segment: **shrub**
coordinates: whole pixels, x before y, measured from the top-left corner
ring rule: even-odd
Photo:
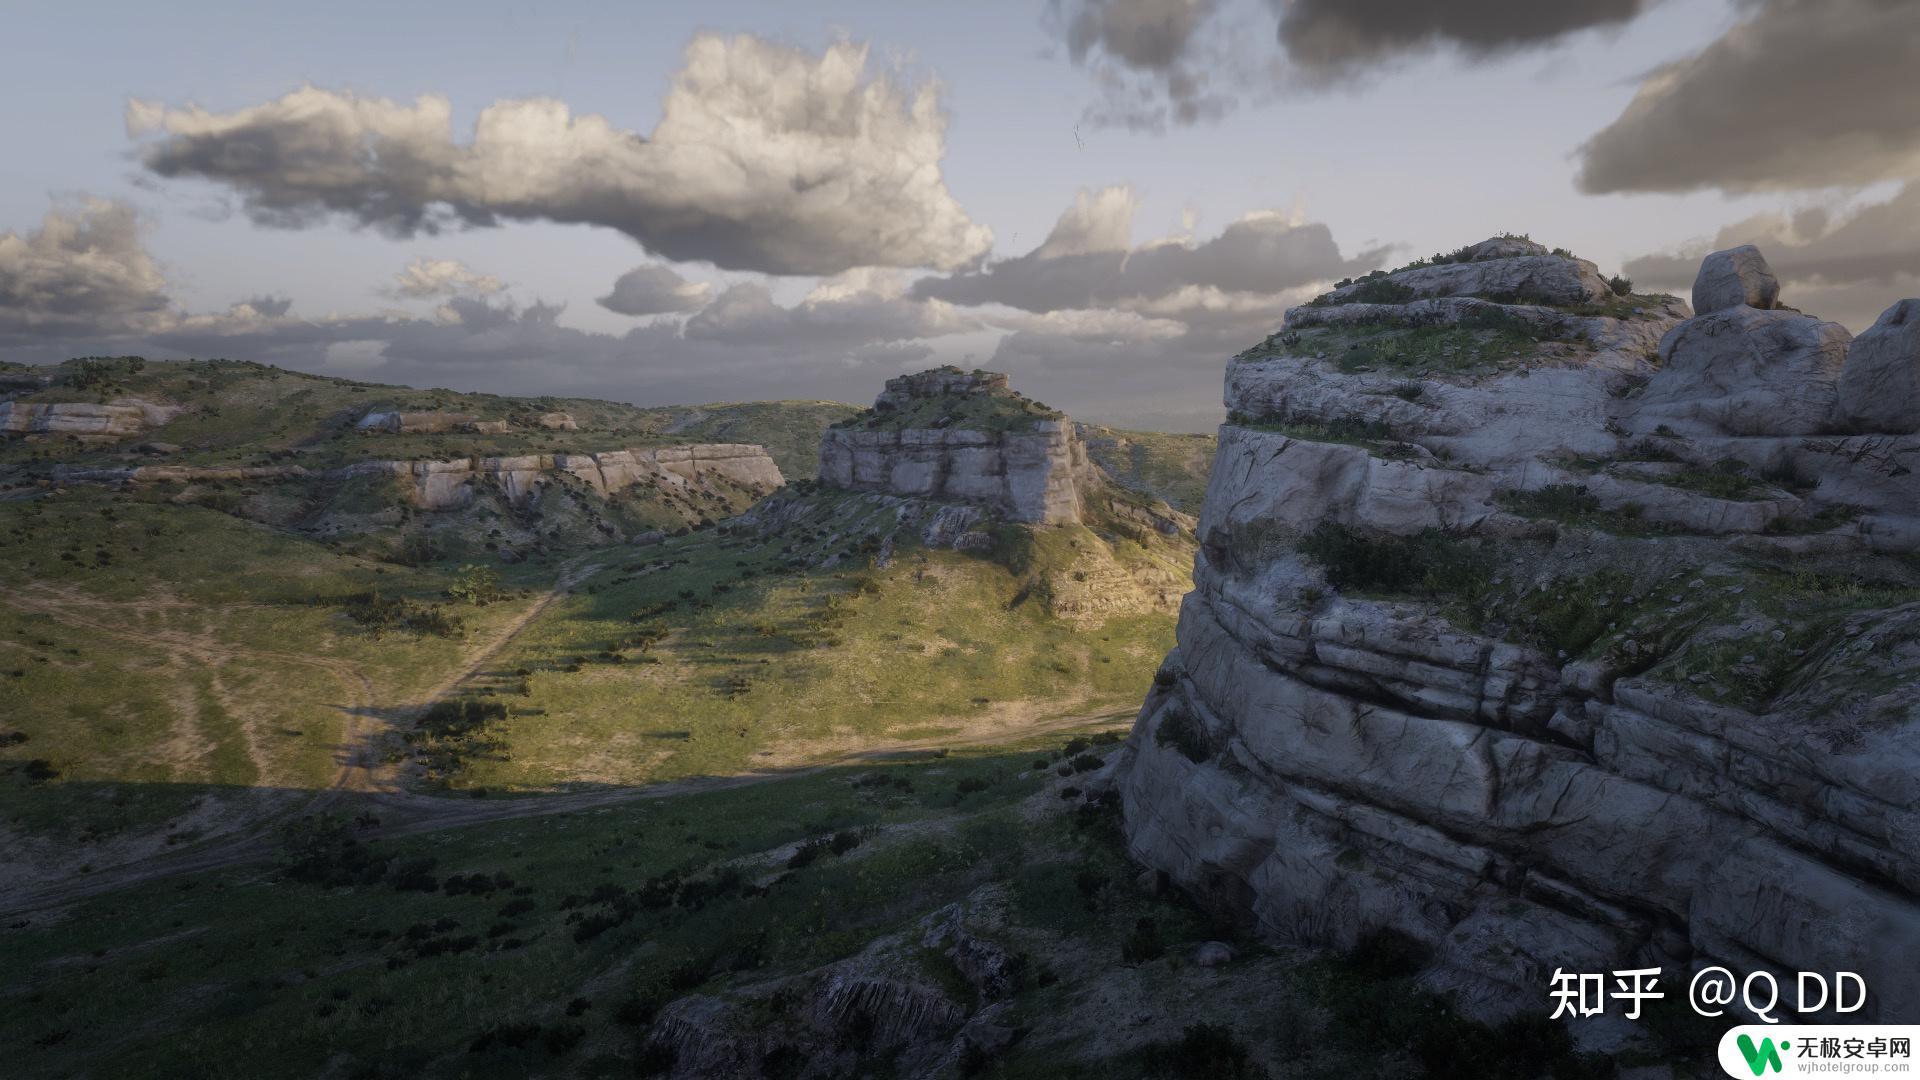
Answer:
[[[1186,1026],[1179,1040],[1149,1045],[1142,1054],[1149,1074],[1185,1080],[1252,1080],[1265,1077],[1267,1072],[1251,1060],[1249,1051],[1225,1025],[1199,1023]]]
[[[1197,719],[1183,707],[1175,705],[1165,712],[1155,733],[1156,744],[1163,747],[1172,746],[1192,762],[1203,763],[1209,759],[1212,751],[1205,732]]]
[[[1614,295],[1624,297],[1630,295],[1633,290],[1633,281],[1623,276],[1617,274],[1610,278],[1608,283]]]
[[[379,880],[386,870],[389,857],[375,852],[360,843],[348,821],[335,815],[307,815],[285,824],[278,829],[283,855],[283,871],[292,880],[329,887],[369,884]]]
[[[492,568],[475,564],[461,566],[453,584],[447,590],[448,597],[454,600],[479,606],[504,598],[506,594],[501,587],[498,572]]]
[[[1131,964],[1143,963],[1158,958],[1164,954],[1165,946],[1155,920],[1150,917],[1141,917],[1122,943],[1122,957],[1124,962]]]

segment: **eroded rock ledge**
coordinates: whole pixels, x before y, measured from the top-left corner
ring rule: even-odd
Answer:
[[[1005,374],[941,368],[889,380],[872,410],[826,432],[820,451],[820,479],[831,486],[906,496],[979,501],[1016,522],[1053,524],[1081,522],[1092,469],[1070,420],[1009,390]]]
[[[1660,965],[1674,981],[1711,962],[1746,971],[1859,971],[1872,991],[1861,1020],[1920,1022],[1920,620],[1920,577],[1907,557],[1920,548],[1920,403],[1907,300],[1856,343],[1840,326],[1778,306],[1777,285],[1756,251],[1710,257],[1694,290],[1715,308],[1697,317],[1671,297],[1541,298],[1597,277],[1585,263],[1507,244],[1452,268],[1415,267],[1289,312],[1286,328],[1229,365],[1221,441],[1200,521],[1194,592],[1184,600],[1177,639],[1136,724],[1118,780],[1132,852],[1209,905],[1280,941],[1347,946],[1382,928],[1414,937],[1431,951],[1426,980],[1486,1019],[1540,1010],[1553,972]]]
[[[360,462],[328,470],[308,470],[299,466],[210,467],[157,465],[114,468],[55,468],[53,477],[60,482],[126,483],[193,483],[235,480],[393,478],[404,483],[409,504],[420,510],[458,510],[473,502],[478,484],[494,485],[513,503],[525,502],[541,487],[564,475],[579,481],[603,498],[646,482],[672,490],[721,480],[759,495],[783,486],[785,478],[763,447],[751,444],[693,444],[593,453],[461,458],[420,461],[387,460]]]

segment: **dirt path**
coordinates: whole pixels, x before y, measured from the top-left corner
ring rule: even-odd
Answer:
[[[923,753],[998,745],[1013,737],[1117,729],[1131,722],[1131,712],[1058,717],[1040,721],[1017,733],[995,730],[981,734],[888,742],[818,760],[803,766],[720,777],[706,777],[564,795],[538,796],[483,801],[376,791],[353,803],[351,808],[380,818],[380,824],[368,830],[369,837],[408,836],[476,824],[575,812],[637,801],[732,789],[815,774],[833,768]],[[37,889],[23,889],[0,895],[0,918],[16,919],[145,882],[183,874],[225,869],[268,860],[278,852],[272,836],[262,831],[118,866]]]

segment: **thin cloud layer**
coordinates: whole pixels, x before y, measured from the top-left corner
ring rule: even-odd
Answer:
[[[505,284],[498,278],[476,272],[457,260],[421,258],[412,262],[395,276],[392,293],[402,298],[431,300],[463,295],[491,295],[505,290]]]
[[[888,74],[868,75],[866,48],[843,41],[816,55],[754,37],[701,35],[689,43],[655,131],[648,138],[550,99],[505,100],[483,109],[469,142],[454,142],[448,100],[422,96],[410,105],[307,86],[268,103],[224,113],[133,100],[126,111],[130,135],[151,136],[138,151],[145,168],[162,177],[199,177],[234,189],[255,222],[301,228],[335,215],[396,235],[519,219],[591,224],[617,229],[665,258],[775,274],[832,274],[865,265],[950,269],[972,264],[990,248],[990,232],[972,221],[944,184],[945,118],[932,85],[904,87]]]
[[[45,215],[39,229],[24,235],[11,231],[0,233],[0,342],[61,338],[97,333],[102,327],[114,332],[131,332],[151,325],[168,307],[165,277],[143,246],[137,212],[127,203],[85,197],[54,206]]]
[[[1081,194],[1042,245],[1025,255],[994,262],[982,270],[921,281],[915,294],[967,306],[995,303],[1034,312],[1103,307],[1137,310],[1160,307],[1185,295],[1190,302],[1174,306],[1206,307],[1208,302],[1235,295],[1270,298],[1288,290],[1369,270],[1381,263],[1385,249],[1368,251],[1350,259],[1343,256],[1326,225],[1299,222],[1276,212],[1253,213],[1227,226],[1218,236],[1203,242],[1165,241],[1132,248],[1119,247],[1131,233],[1134,201],[1125,187]]]
[[[1573,33],[1597,27],[1620,26],[1638,16],[1656,0],[1398,0],[1272,0],[1282,12],[1278,37],[1290,61],[1311,77],[1321,79],[1347,75],[1409,55],[1450,47],[1474,57],[1549,45]]]
[[[1696,55],[1650,73],[1625,112],[1582,147],[1579,186],[1585,192],[1680,192],[1712,188],[1733,192],[1858,185],[1920,175],[1920,7],[1909,0],[1764,0],[1749,17]]]
[[[980,322],[959,312],[946,302],[909,297],[898,274],[856,271],[840,279],[825,282],[792,308],[778,305],[765,285],[744,284],[731,287],[686,322],[685,335],[688,339],[751,346],[787,345],[805,348],[854,349],[864,345],[933,338],[979,329]]]
[[[596,303],[615,313],[637,317],[691,311],[704,307],[711,298],[712,288],[706,283],[688,281],[668,266],[661,264],[645,264],[628,271],[617,278],[609,295],[597,298]]]

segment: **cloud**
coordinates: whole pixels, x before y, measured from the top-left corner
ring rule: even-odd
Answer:
[[[393,294],[406,299],[438,299],[463,295],[492,295],[505,289],[504,283],[498,278],[477,273],[455,259],[415,259],[394,278]]]
[[[729,288],[685,323],[686,338],[738,345],[851,349],[868,344],[940,337],[979,329],[980,323],[944,302],[909,296],[898,273],[861,270],[824,282],[792,308],[778,305],[764,284],[741,284]]]
[[[1748,243],[1757,244],[1782,282],[1783,301],[1862,330],[1892,301],[1920,294],[1920,181],[1910,182],[1885,201],[1849,206],[1810,205],[1794,213],[1766,212],[1726,226],[1713,237],[1670,252],[1629,259],[1623,271],[1639,284],[1668,288],[1685,295],[1706,253]]]
[[[632,316],[644,316],[696,310],[706,305],[712,294],[712,286],[703,282],[689,282],[668,266],[656,263],[639,266],[623,274],[616,280],[610,293],[595,300],[599,305],[615,313]]]
[[[1549,45],[1580,30],[1626,24],[1658,0],[1397,0],[1273,0],[1282,11],[1278,37],[1289,59],[1313,81],[1340,78],[1409,55],[1450,47],[1475,57]]]
[[[966,306],[996,303],[1034,312],[1079,308],[1167,309],[1167,303],[1185,294],[1196,307],[1206,307],[1203,296],[1223,298],[1236,294],[1270,298],[1285,291],[1366,271],[1380,265],[1387,249],[1368,250],[1350,259],[1343,256],[1326,225],[1302,223],[1287,215],[1269,211],[1247,215],[1204,242],[1173,240],[1120,248],[1130,233],[1134,204],[1130,191],[1123,187],[1081,194],[1043,244],[1028,254],[991,263],[982,270],[920,281],[914,293]]]
[[[47,211],[38,230],[24,235],[12,231],[0,233],[0,341],[60,338],[91,333],[104,326],[121,333],[150,325],[168,308],[165,277],[143,247],[139,218],[133,207],[123,202],[84,197],[62,201]]]
[[[1155,131],[1221,118],[1272,78],[1256,51],[1245,48],[1245,43],[1265,36],[1271,20],[1263,6],[1251,0],[1051,0],[1044,20],[1053,35],[1065,43],[1071,63],[1089,73],[1101,97],[1085,111],[1084,119],[1096,126]]]
[[[1920,176],[1920,19],[1920,5],[1904,0],[1766,0],[1749,4],[1754,12],[1701,52],[1649,74],[1625,112],[1582,147],[1579,188],[1589,193],[1633,191],[1679,192],[1710,188],[1733,192],[1858,185]]]
[[[818,55],[753,37],[702,34],[689,43],[651,137],[620,129],[603,116],[571,114],[565,103],[546,98],[499,101],[482,110],[469,143],[453,141],[449,100],[428,95],[409,105],[308,86],[266,103],[226,113],[130,101],[127,122],[145,168],[162,177],[198,177],[231,187],[256,223],[303,228],[335,214],[398,236],[519,219],[591,224],[617,229],[667,259],[779,274],[830,274],[865,265],[951,269],[975,263],[990,247],[991,233],[971,220],[944,184],[945,119],[933,84],[905,87],[889,74],[868,75],[866,47],[841,41]]]

